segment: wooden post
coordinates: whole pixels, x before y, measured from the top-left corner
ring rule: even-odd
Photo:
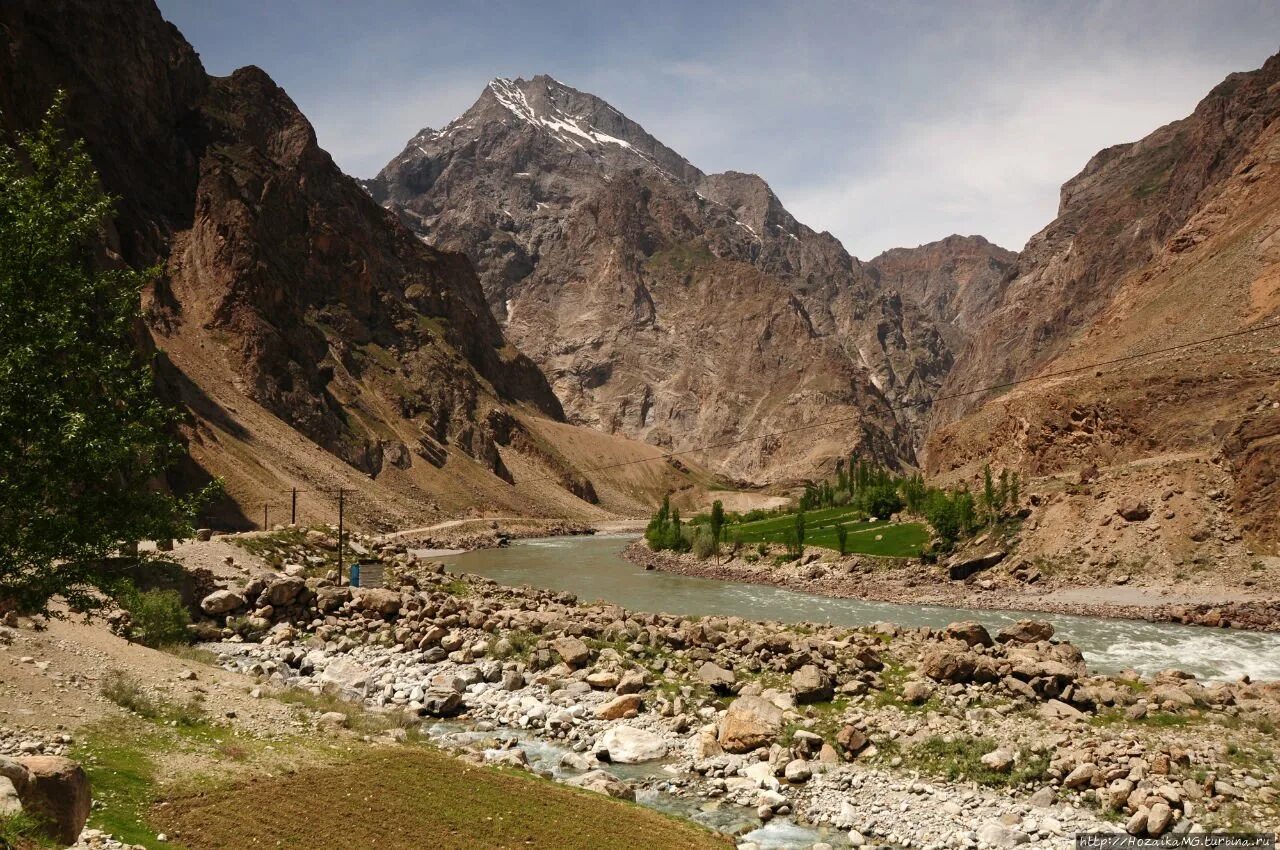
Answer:
[[[292,488],[291,503],[291,525],[296,525],[297,521],[297,499],[298,491],[296,487]]]
[[[268,503],[264,503],[264,509],[263,530],[265,531],[269,531],[268,516]]]
[[[342,585],[344,563],[344,490],[339,487],[338,494],[338,531],[337,554],[338,563],[337,568],[338,578],[337,585]]]

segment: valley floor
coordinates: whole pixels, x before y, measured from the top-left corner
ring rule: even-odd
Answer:
[[[0,631],[0,754],[66,753],[86,764],[96,805],[80,847],[197,850],[258,846],[317,849],[363,847],[715,848],[735,843],[721,834],[611,796],[658,795],[685,812],[739,834],[764,827],[787,848],[910,840],[919,846],[1002,846],[1001,841],[1067,847],[1074,830],[1145,830],[1146,817],[1172,818],[1161,827],[1270,826],[1280,821],[1280,755],[1268,743],[1280,718],[1280,693],[1273,684],[1199,683],[1176,676],[1088,677],[1074,647],[1047,642],[1035,624],[993,643],[976,623],[941,630],[857,629],[631,613],[606,604],[581,605],[567,595],[444,573],[397,553],[401,591],[361,590],[335,610],[326,601],[338,590],[313,577],[316,595],[205,626],[207,644],[165,652],[130,644],[98,622],[55,621]],[[174,555],[231,587],[301,588],[248,536],[183,544]],[[466,714],[449,724],[409,718],[402,709],[462,697]],[[322,550],[316,538],[290,536],[288,556],[300,561]],[[661,749],[662,761],[616,767],[636,747]],[[233,630],[263,616],[270,629],[249,637]],[[561,781],[584,781],[595,793],[546,781],[553,771]],[[759,714],[731,719],[738,703]]]

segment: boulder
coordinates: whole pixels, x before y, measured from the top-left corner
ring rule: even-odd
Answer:
[[[1053,721],[1073,721],[1082,719],[1085,715],[1080,710],[1056,699],[1050,699],[1041,706],[1040,713],[1043,718]]]
[[[848,757],[852,758],[867,747],[870,743],[869,739],[862,731],[851,725],[846,725],[837,733],[836,742]]]
[[[734,673],[721,667],[713,662],[707,661],[699,668],[694,677],[696,681],[707,685],[720,694],[727,693],[735,683],[736,678]]]
[[[346,728],[349,724],[349,717],[341,712],[323,712],[318,719],[318,723],[322,726],[333,728]]]
[[[638,694],[624,694],[598,706],[595,710],[596,717],[607,720],[614,720],[623,718],[632,713],[639,713],[643,706],[643,699]]]
[[[1048,808],[1054,805],[1056,798],[1056,794],[1055,789],[1051,786],[1043,786],[1031,795],[1028,801],[1031,806],[1038,808]]]
[[[328,586],[319,588],[316,592],[316,606],[323,613],[332,613],[337,611],[351,599],[351,588],[343,586]]]
[[[213,592],[203,598],[200,604],[201,609],[207,614],[215,616],[227,614],[246,605],[247,601],[243,595],[231,590],[222,589]]]
[[[289,605],[296,601],[305,589],[305,580],[300,577],[291,577],[287,576],[275,579],[269,583],[263,591],[258,601],[260,605],[269,605],[277,607],[281,607]]]
[[[583,641],[574,637],[564,636],[551,641],[550,645],[552,650],[571,668],[580,668],[590,662],[592,655],[591,651]]]
[[[804,665],[791,676],[791,686],[797,702],[803,704],[807,703],[828,702],[834,697],[834,689],[830,677],[824,672],[814,665]]]
[[[333,685],[344,691],[348,691],[363,695],[367,686],[369,675],[368,669],[361,665],[345,657],[332,659],[318,678],[319,682],[323,685]]]
[[[993,643],[989,633],[985,627],[975,621],[963,621],[950,623],[945,630],[947,637],[961,641],[972,647],[977,646],[991,647]]]
[[[1148,836],[1158,837],[1164,834],[1172,824],[1172,811],[1170,806],[1163,801],[1158,801],[1151,804],[1147,817],[1146,830]]]
[[[356,588],[351,590],[353,604],[359,610],[368,613],[375,613],[385,617],[396,614],[402,605],[399,593],[385,588]]]
[[[613,690],[620,682],[620,678],[617,673],[610,671],[599,671],[589,674],[586,678],[586,682],[592,689],[599,690]]]
[[[1043,621],[1024,619],[1001,629],[997,636],[997,640],[1002,643],[1012,643],[1027,644],[1050,640],[1055,632],[1053,624]]]
[[[720,746],[728,753],[745,753],[772,744],[781,731],[783,711],[774,704],[758,696],[740,696],[731,703],[720,723],[718,735]]]
[[[934,646],[926,650],[922,657],[920,671],[929,678],[946,683],[966,683],[972,680],[978,659],[972,653],[944,646]]]
[[[995,820],[984,822],[978,829],[976,835],[980,845],[1007,850],[1030,841],[1029,835]]]
[[[903,687],[903,699],[908,703],[914,705],[919,705],[928,701],[933,695],[935,691],[934,686],[927,682],[919,680],[910,680]]]
[[[18,792],[22,792],[29,780],[27,769],[19,762],[8,757],[0,755],[0,777],[8,778]]]
[[[19,814],[23,811],[20,796],[12,780],[5,776],[0,776],[0,819],[10,817]]]
[[[461,712],[464,707],[461,694],[451,688],[444,688],[434,687],[425,691],[422,701],[422,712],[433,717],[451,717]]]
[[[664,739],[655,733],[639,728],[627,726],[615,726],[606,731],[597,744],[597,755],[604,761],[626,764],[634,764],[657,760],[667,756],[667,745]]]
[[[1118,506],[1116,511],[1118,515],[1127,521],[1132,522],[1147,520],[1151,515],[1152,511],[1149,505],[1139,499],[1133,498],[1122,501]]]
[[[948,562],[948,575],[951,580],[964,580],[977,573],[991,568],[1003,561],[1007,553],[999,549],[977,556],[957,556]]]
[[[603,770],[595,769],[577,777],[567,780],[566,784],[619,799],[635,801],[635,792],[629,785]]]
[[[1072,789],[1078,789],[1090,787],[1098,775],[1098,769],[1093,763],[1085,762],[1075,767],[1062,781],[1064,787]]]
[[[19,760],[27,773],[27,783],[20,795],[23,808],[26,813],[47,823],[50,837],[64,844],[72,844],[76,842],[88,818],[91,804],[91,792],[88,777],[78,763],[70,759],[56,756],[31,756]]]
[[[980,759],[981,763],[989,769],[997,773],[1009,773],[1014,765],[1015,759],[1014,754],[1003,748],[999,748],[983,755]]]
[[[645,678],[643,673],[633,671],[625,674],[621,679],[615,689],[618,694],[632,694],[637,693],[643,690],[645,686]]]
[[[788,762],[784,769],[784,777],[788,783],[795,784],[801,784],[808,781],[812,776],[812,772],[806,760],[802,759],[795,759]]]

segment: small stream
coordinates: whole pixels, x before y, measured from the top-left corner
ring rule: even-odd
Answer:
[[[714,580],[643,569],[623,559],[620,553],[635,536],[602,535],[521,540],[506,548],[478,550],[442,559],[454,570],[481,575],[507,585],[527,585],[571,592],[584,601],[603,600],[634,610],[694,615],[737,615],[748,619],[858,626],[884,620],[907,627],[941,627],[958,620],[977,620],[992,630],[1027,617],[1052,621],[1060,638],[1079,646],[1093,672],[1111,673],[1130,668],[1147,674],[1174,667],[1205,679],[1236,679],[1245,674],[1259,680],[1280,680],[1280,634],[1229,630],[1134,620],[874,602],[832,598],[766,586]]]
[[[678,774],[661,761],[633,765],[604,763],[600,768],[623,780],[641,780],[649,782],[649,787],[636,790],[636,803],[665,813],[688,819],[712,830],[755,843],[763,850],[796,850],[809,847],[818,842],[826,842],[835,847],[848,847],[847,834],[830,826],[802,825],[787,817],[777,817],[762,825],[754,811],[731,803],[671,793],[664,783]],[[532,770],[560,781],[580,775],[582,771],[566,768],[561,763],[562,757],[573,752],[572,748],[543,739],[528,731],[510,728],[487,732],[477,731],[460,722],[442,720],[428,723],[423,729],[434,742],[448,749],[465,749],[490,740],[506,741],[506,749],[517,748],[523,751]]]

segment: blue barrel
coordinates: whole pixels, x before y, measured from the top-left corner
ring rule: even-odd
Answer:
[[[360,587],[360,565],[357,561],[349,566],[349,583],[351,587]]]

